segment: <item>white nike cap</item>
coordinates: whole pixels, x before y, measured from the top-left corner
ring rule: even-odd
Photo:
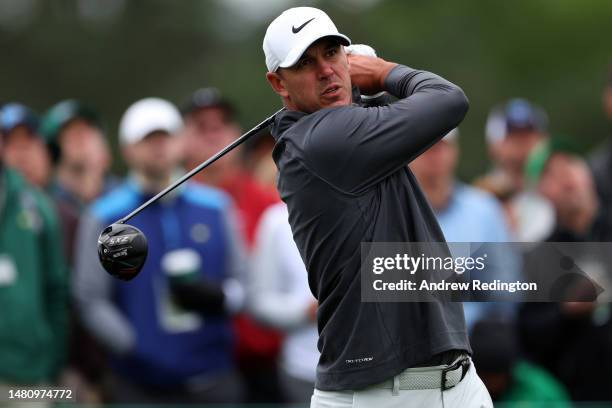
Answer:
[[[274,72],[279,68],[287,68],[295,64],[310,45],[321,38],[328,36],[333,36],[339,38],[341,43],[346,46],[352,43],[347,36],[340,34],[332,21],[326,13],[321,10],[310,7],[296,7],[285,11],[269,24],[263,42],[263,49],[265,54],[267,67],[269,72]]]
[[[146,98],[136,102],[129,107],[124,114],[120,122],[119,131],[119,140],[122,145],[128,145],[136,143],[142,140],[148,135],[154,132],[159,131],[166,132],[172,135],[182,127],[182,119],[178,110],[174,105],[167,101],[159,98]]]
[[[453,143],[456,142],[459,136],[459,132],[458,128],[454,128],[445,135],[442,140]]]

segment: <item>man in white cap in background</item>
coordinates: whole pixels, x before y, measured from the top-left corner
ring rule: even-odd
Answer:
[[[168,185],[181,158],[176,136],[182,126],[181,114],[170,102],[156,98],[146,98],[131,105],[121,120],[119,133],[122,152],[131,172],[124,183],[96,201],[81,221],[77,240],[74,293],[84,324],[111,353],[112,372],[109,393],[113,402],[140,403],[214,403],[241,402],[241,385],[235,373],[232,358],[233,334],[229,315],[241,308],[242,301],[235,277],[240,277],[243,264],[242,244],[235,228],[230,199],[219,190],[190,183],[150,206],[149,210],[133,218],[131,224],[143,231],[148,239],[148,258],[139,277],[128,284],[113,280],[101,267],[97,259],[96,238],[104,226],[120,218]]]
[[[470,348],[461,304],[443,301],[419,302],[363,302],[361,298],[361,242],[444,242],[444,238],[431,209],[406,165],[458,124],[467,112],[468,102],[460,88],[436,75],[369,56],[347,54],[342,46],[350,46],[350,39],[339,32],[329,17],[319,9],[300,7],[286,10],[269,25],[263,43],[268,72],[266,78],[287,109],[276,117],[272,132],[276,144],[273,155],[279,171],[278,189],[288,208],[293,235],[308,272],[309,285],[319,304],[317,314],[320,356],[311,407],[435,407],[440,406],[491,407],[491,401],[469,358]],[[390,105],[368,108],[352,105],[352,85],[368,96],[384,91],[400,99]],[[449,251],[440,245],[439,255]]]

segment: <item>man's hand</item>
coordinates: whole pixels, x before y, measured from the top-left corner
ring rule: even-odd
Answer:
[[[388,62],[380,58],[353,54],[348,54],[349,68],[352,84],[358,86],[362,93],[372,95],[385,90],[384,87],[384,81],[388,74],[397,64]]]

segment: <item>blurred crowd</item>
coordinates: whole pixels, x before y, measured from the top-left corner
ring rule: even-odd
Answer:
[[[317,304],[310,291],[307,273],[293,241],[286,208],[275,190],[276,169],[272,159],[273,139],[265,134],[250,140],[129,221],[147,235],[149,250],[147,262],[137,278],[126,283],[112,278],[99,265],[96,245],[99,232],[107,225],[119,219],[241,135],[236,108],[215,88],[196,89],[179,107],[161,98],[145,98],[126,108],[117,130],[107,128],[100,113],[83,101],[63,100],[39,115],[21,102],[6,102],[0,106],[0,304],[5,312],[0,317],[0,391],[22,386],[63,386],[74,390],[77,401],[88,403],[307,403],[312,393],[318,356],[316,318]],[[515,98],[493,107],[480,135],[464,135],[456,128],[409,165],[436,214],[448,242],[612,242],[612,140],[585,157],[576,138],[551,134],[545,109],[526,99]],[[612,388],[606,385],[612,374],[612,323],[609,304],[590,301],[551,303],[472,302],[464,304],[476,368],[496,402],[537,401],[568,407],[571,401],[612,401]],[[455,172],[460,159],[459,140],[464,137],[482,137],[489,151],[490,171],[470,183],[459,180]],[[128,171],[123,178],[111,173],[110,136],[117,133],[119,150]],[[494,254],[515,278],[525,273],[510,250]],[[603,96],[604,110],[612,124],[612,69]]]

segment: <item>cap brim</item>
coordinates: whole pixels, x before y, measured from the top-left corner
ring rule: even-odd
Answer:
[[[305,51],[315,42],[322,38],[327,37],[335,37],[341,40],[341,44],[345,46],[349,46],[351,44],[351,40],[346,36],[342,34],[335,32],[328,32],[312,37],[308,38],[299,44],[290,51],[284,61],[281,62],[278,67],[281,68],[287,68],[292,66],[297,63],[297,62]]]
[[[120,143],[123,145],[131,145],[139,142],[145,139],[151,135],[155,133],[165,133],[170,136],[176,133],[179,129],[171,128],[162,124],[154,124],[148,125],[139,128],[134,130],[128,135],[123,135],[120,139]]]
[[[18,121],[6,127],[4,127],[0,126],[0,133],[3,133],[8,134],[14,130],[19,127],[24,127],[29,131],[33,133],[37,132],[38,127],[36,123],[31,121]]]

